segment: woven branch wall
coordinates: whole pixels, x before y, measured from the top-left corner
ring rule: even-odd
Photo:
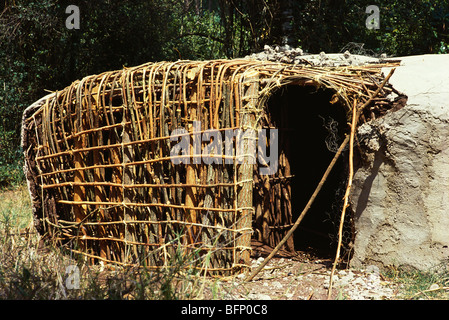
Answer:
[[[142,264],[154,268],[168,267],[178,255],[195,257],[196,267],[214,273],[229,274],[249,266],[252,229],[263,227],[254,223],[256,214],[264,214],[264,224],[279,226],[268,233],[262,231],[262,241],[272,245],[284,236],[292,222],[291,211],[278,212],[270,206],[255,212],[253,198],[254,180],[263,180],[267,195],[288,174],[281,165],[274,177],[259,176],[254,164],[249,163],[250,153],[223,152],[212,155],[214,163],[206,165],[205,158],[194,147],[195,135],[213,129],[221,133],[227,130],[269,128],[270,124],[265,115],[267,101],[274,91],[286,84],[322,86],[333,89],[338,100],[350,111],[354,98],[362,103],[370,98],[383,78],[379,65],[341,68],[318,68],[248,60],[216,60],[149,63],[141,66],[90,76],[48,96],[26,110],[24,116],[22,138],[26,162],[25,169],[33,202],[36,227],[52,239],[91,260],[124,265]],[[170,155],[174,142],[170,137],[174,129],[184,129],[191,142],[190,163],[175,164],[173,160],[184,156]],[[371,107],[366,109],[365,119],[370,119],[385,102],[385,96],[393,90],[386,86]],[[208,141],[201,141],[202,150]]]

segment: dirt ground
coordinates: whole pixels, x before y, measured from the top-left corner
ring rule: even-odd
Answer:
[[[273,257],[265,267],[249,282],[244,281],[246,274],[216,282],[214,295],[210,289],[206,294],[205,299],[256,300],[328,300],[328,291],[333,259],[329,258],[320,258],[311,253],[299,252],[295,256],[282,254]],[[360,300],[391,300],[398,299],[399,286],[385,279],[376,267],[370,266],[364,270],[344,269],[337,269],[333,277],[333,281],[331,299]],[[253,271],[259,266],[267,255],[260,251],[255,250],[252,260]]]

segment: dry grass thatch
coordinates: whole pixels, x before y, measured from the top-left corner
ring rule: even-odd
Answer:
[[[138,263],[154,268],[165,268],[173,256],[180,252],[195,254],[201,262],[198,267],[213,273],[228,274],[248,267],[255,212],[252,193],[254,179],[265,179],[269,184],[286,178],[286,168],[281,166],[273,179],[258,177],[253,165],[246,162],[248,155],[243,154],[243,163],[238,163],[235,149],[231,156],[222,152],[215,163],[208,165],[192,160],[202,156],[194,152],[190,164],[173,164],[170,152],[173,142],[169,138],[174,129],[185,128],[189,137],[194,139],[194,123],[201,123],[200,134],[211,128],[221,133],[231,129],[265,128],[270,126],[266,113],[266,104],[273,92],[286,85],[312,86],[329,88],[335,91],[332,103],[338,102],[347,109],[348,121],[352,118],[352,108],[367,104],[360,113],[360,123],[378,116],[390,106],[386,96],[394,90],[389,84],[378,90],[382,80],[381,67],[390,65],[373,64],[360,67],[320,68],[247,60],[186,61],[150,63],[136,67],[89,76],[40,100],[25,111],[23,125],[23,148],[26,160],[26,173],[32,197],[36,227],[52,239],[91,259],[126,265]],[[261,213],[270,215],[271,223],[282,227],[262,236],[264,241],[274,244],[284,237],[293,221],[289,211],[266,208]]]

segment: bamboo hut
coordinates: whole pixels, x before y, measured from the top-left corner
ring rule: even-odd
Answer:
[[[340,138],[351,132],[350,121],[355,107],[360,114],[356,125],[382,115],[392,106],[387,97],[394,89],[387,84],[380,87],[385,78],[381,71],[385,64],[339,67],[319,67],[243,59],[230,60],[158,62],[86,77],[37,101],[24,112],[22,142],[25,158],[25,171],[32,200],[36,228],[50,239],[93,262],[100,261],[122,265],[145,265],[150,268],[167,268],[174,257],[192,255],[198,263],[196,267],[214,274],[231,274],[250,268],[251,239],[275,247],[290,229],[296,216],[291,202],[299,196],[292,191],[294,180],[307,184],[316,184],[297,175],[312,169],[297,167],[298,156],[316,161],[313,146],[314,127],[308,127],[305,136],[296,136],[294,130],[307,124],[310,112],[314,112],[314,99],[307,105],[300,100],[318,91],[330,110],[339,114]],[[294,251],[295,244],[291,238],[284,245],[286,250]],[[290,98],[290,112],[280,105]]]

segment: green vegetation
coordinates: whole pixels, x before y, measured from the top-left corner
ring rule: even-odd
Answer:
[[[35,234],[17,233],[10,229],[0,228],[0,258],[2,262],[0,266],[0,299],[25,299],[42,300],[65,299],[101,300],[105,299],[118,300],[128,299],[145,300],[161,300],[194,299],[202,298],[204,278],[197,274],[196,270],[187,268],[191,263],[188,256],[172,262],[172,267],[164,270],[151,271],[145,268],[119,267],[104,267],[100,265],[88,265],[83,261],[71,258],[58,249],[49,247],[44,251],[39,245],[40,237]],[[79,275],[79,287],[70,287],[69,283],[71,274],[67,271],[74,267],[78,269]]]
[[[23,184],[11,190],[7,190],[0,193],[0,228],[5,229],[23,229],[27,227],[31,222],[32,217],[31,214],[31,203],[27,188]]]
[[[5,0],[1,2],[0,25],[0,187],[13,185],[23,181],[21,152],[19,147],[21,119],[24,109],[34,101],[46,94],[46,90],[58,90],[87,75],[160,60],[232,58],[239,57],[261,50],[266,45],[288,43],[307,52],[339,52],[345,48],[357,53],[376,55],[383,53],[392,56],[431,53],[447,53],[449,45],[449,0],[425,1],[376,1],[380,14],[380,29],[368,30],[365,25],[368,15],[365,11],[372,1],[362,0],[335,1],[331,0],[290,1],[272,0],[180,0],[128,1],[124,0],[76,1],[80,11],[80,29],[66,29],[65,22],[69,15],[65,11],[71,1],[51,0],[35,1]]]
[[[427,300],[445,300],[449,299],[449,270],[446,262],[434,267],[433,269],[426,272],[420,271],[394,268],[390,268],[385,274],[385,277],[390,280],[401,285],[401,293],[397,296],[400,298],[410,300],[416,300],[420,299]]]

